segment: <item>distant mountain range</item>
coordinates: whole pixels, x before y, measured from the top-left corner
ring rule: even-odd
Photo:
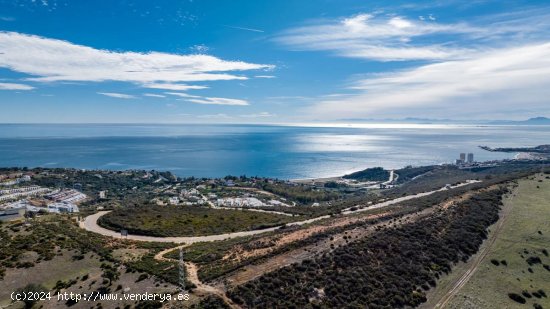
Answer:
[[[550,125],[550,118],[542,117],[535,117],[527,120],[521,121],[502,120],[492,121],[487,124],[502,125]]]
[[[536,117],[525,120],[474,120],[470,121],[466,120],[440,119],[423,118],[407,117],[408,118],[396,119],[383,119],[361,118],[355,118],[341,119],[341,121],[357,122],[376,123],[405,123],[428,124],[466,124],[489,125],[550,125],[550,118],[544,117]]]

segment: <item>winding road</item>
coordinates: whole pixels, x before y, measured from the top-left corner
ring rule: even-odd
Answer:
[[[281,227],[276,227],[254,230],[203,236],[164,237],[147,236],[139,235],[133,235],[123,236],[118,232],[101,227],[97,222],[100,217],[111,211],[101,211],[87,217],[78,223],[80,227],[88,231],[115,238],[134,240],[138,241],[161,242],[171,242],[181,244],[189,244],[199,242],[210,242],[239,237],[249,236],[274,231]],[[382,202],[362,208],[354,209],[358,206],[348,208],[343,210],[341,214],[348,215],[385,207],[405,201],[430,195],[438,192],[456,188],[479,182],[478,180],[470,180],[458,184],[449,188],[445,187],[440,189],[406,196]],[[329,215],[325,215],[306,220],[288,223],[287,226],[298,226],[311,223],[332,217]]]

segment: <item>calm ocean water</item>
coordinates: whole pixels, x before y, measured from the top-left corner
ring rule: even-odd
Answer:
[[[380,166],[388,168],[397,168],[409,165],[423,165],[453,162],[461,152],[473,152],[477,160],[509,158],[515,154],[491,153],[479,149],[477,145],[502,146],[533,146],[550,143],[550,126],[505,126],[377,125],[360,128],[299,127],[246,125],[53,125],[34,124],[30,125],[2,124],[0,128],[0,166],[57,167],[70,167],[90,169],[142,169],[169,170],[180,176],[218,177],[228,175],[253,175],[275,177],[286,179],[335,176],[369,167]]]

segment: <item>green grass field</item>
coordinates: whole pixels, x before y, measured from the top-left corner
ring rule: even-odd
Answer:
[[[539,174],[533,179],[520,180],[519,185],[508,198],[504,199],[505,207],[511,207],[503,226],[494,243],[489,249],[488,254],[481,263],[472,277],[449,303],[448,308],[550,308],[550,262],[548,254],[550,250],[550,179],[545,175]],[[515,293],[521,297],[517,302],[509,298],[509,293]]]
[[[158,236],[191,236],[208,235],[250,230],[265,228],[284,224],[293,221],[292,217],[282,215],[241,210],[214,209],[202,207],[187,207],[164,206],[160,207],[153,207],[116,210],[100,218],[99,223],[103,227],[115,230],[126,229],[132,234]]]

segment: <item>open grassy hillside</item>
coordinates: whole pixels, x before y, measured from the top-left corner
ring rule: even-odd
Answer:
[[[477,268],[475,273],[461,290],[450,302],[448,308],[550,308],[550,175],[541,174],[533,178],[520,180],[518,186],[504,202],[506,208],[510,208],[503,225],[496,238],[495,242],[490,246],[488,254]]]

